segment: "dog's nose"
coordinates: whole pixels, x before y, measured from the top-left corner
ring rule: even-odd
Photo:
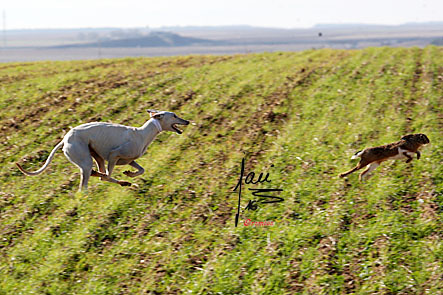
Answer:
[[[186,120],[183,121],[185,121],[184,125],[188,125],[190,122]]]

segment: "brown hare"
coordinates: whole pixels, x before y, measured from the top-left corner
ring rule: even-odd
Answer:
[[[368,166],[359,176],[360,181],[368,178],[370,173],[379,166],[381,162],[393,159],[407,159],[406,163],[413,161],[413,155],[416,154],[418,160],[420,157],[420,153],[418,150],[421,146],[429,143],[430,141],[426,135],[420,133],[418,134],[411,134],[403,136],[400,141],[381,146],[365,149],[356,153],[351,159],[361,158],[357,166],[350,170],[339,175],[339,177],[344,177],[358,170]]]

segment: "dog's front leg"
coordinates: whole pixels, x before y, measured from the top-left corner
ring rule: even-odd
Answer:
[[[122,153],[124,153],[126,148],[127,148],[127,145],[123,145],[111,151],[109,155],[108,160],[107,175],[108,179],[112,179],[111,175],[115,166],[120,158],[122,157]],[[117,183],[121,185],[122,186],[129,186],[132,184],[126,181],[117,180]]]
[[[417,160],[419,160],[421,155],[422,154],[418,151],[416,152],[417,156]]]
[[[119,160],[120,159],[122,159],[135,158],[132,152],[133,148],[131,142],[127,142],[111,150],[108,156],[108,160],[107,173],[110,177],[112,173],[115,166]]]
[[[144,168],[139,165],[139,164],[134,161],[128,164],[138,170],[136,172],[128,171],[124,171],[123,173],[128,176],[131,177],[135,177],[140,175],[144,173],[145,172]]]

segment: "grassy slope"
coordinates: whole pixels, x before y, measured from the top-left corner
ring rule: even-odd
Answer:
[[[442,210],[443,206],[442,163],[442,49],[437,47],[407,49],[373,48],[360,51],[313,50],[296,53],[281,53],[212,57],[198,56],[192,57],[11,64],[0,64],[0,160],[3,168],[0,172],[0,294],[98,294],[179,293],[184,292],[216,294],[439,294],[443,288]],[[187,127],[183,135],[162,133],[139,161],[147,173],[132,180],[138,187],[121,187],[92,178],[88,195],[76,194],[79,178],[78,171],[59,151],[47,172],[37,177],[24,177],[12,164],[25,158],[25,168],[38,168],[69,127],[95,120],[140,125],[147,119],[146,108],[170,110],[196,123]],[[348,158],[356,151],[368,146],[395,141],[408,132],[425,132],[433,142],[423,151],[421,160],[406,164],[400,161],[383,163],[368,182],[361,184],[354,173],[345,181],[336,176],[356,164]],[[274,226],[264,228],[234,227],[236,195],[232,193],[244,152],[247,156],[246,171],[270,171],[271,184],[260,187],[280,187],[285,201],[242,213],[242,218],[277,221]],[[122,173],[126,168],[118,167],[114,175],[127,180]],[[243,207],[252,196],[246,193],[242,203]]]

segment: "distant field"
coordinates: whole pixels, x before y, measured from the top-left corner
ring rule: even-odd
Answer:
[[[301,45],[257,45],[235,46],[196,46],[137,48],[79,48],[57,49],[49,49],[27,48],[0,50],[0,62],[11,62],[48,61],[52,60],[56,61],[85,60],[109,58],[146,57],[177,56],[202,54],[206,55],[210,54],[215,55],[242,54],[256,52],[293,51],[298,51],[315,48],[316,44],[303,44]]]
[[[236,55],[110,59],[63,62],[9,63],[0,64],[0,210],[0,294],[381,294],[443,294],[443,226],[443,109],[443,51],[441,47],[430,46],[425,48],[370,48],[363,50],[310,50],[294,53],[272,53]],[[147,108],[173,111],[192,122],[181,134],[161,133],[139,161],[146,171],[144,175],[131,179],[122,174],[126,167],[117,166],[114,177],[131,181],[138,186],[122,187],[92,178],[88,195],[78,194],[79,172],[59,151],[45,174],[25,178],[13,164],[18,161],[31,171],[41,166],[51,150],[71,127],[90,121],[104,121],[139,126],[148,118]],[[355,165],[350,156],[362,148],[397,141],[402,135],[413,132],[427,133],[432,143],[422,150],[422,157],[408,164],[398,161],[384,162],[366,183],[358,183],[357,174],[351,174],[346,181],[336,176]],[[270,183],[243,186],[242,210],[254,198],[248,188],[280,188],[283,202],[258,206],[258,210],[243,210],[238,228],[234,226],[238,199],[232,191],[237,182],[243,156],[246,161],[246,172],[269,172]],[[246,219],[275,222],[272,226],[253,227],[243,225]]]
[[[172,56],[178,56],[194,54],[213,54],[217,55],[290,51],[296,51],[327,48],[336,49],[361,49],[369,47],[389,46],[394,47],[425,47],[429,45],[443,45],[443,23],[439,22],[407,24],[396,26],[368,25],[361,24],[337,25],[319,25],[309,28],[291,29],[242,26],[188,27],[140,28],[127,29],[117,28],[100,28],[13,30],[7,31],[0,45],[0,62],[44,61],[51,60],[76,60],[110,58]]]

